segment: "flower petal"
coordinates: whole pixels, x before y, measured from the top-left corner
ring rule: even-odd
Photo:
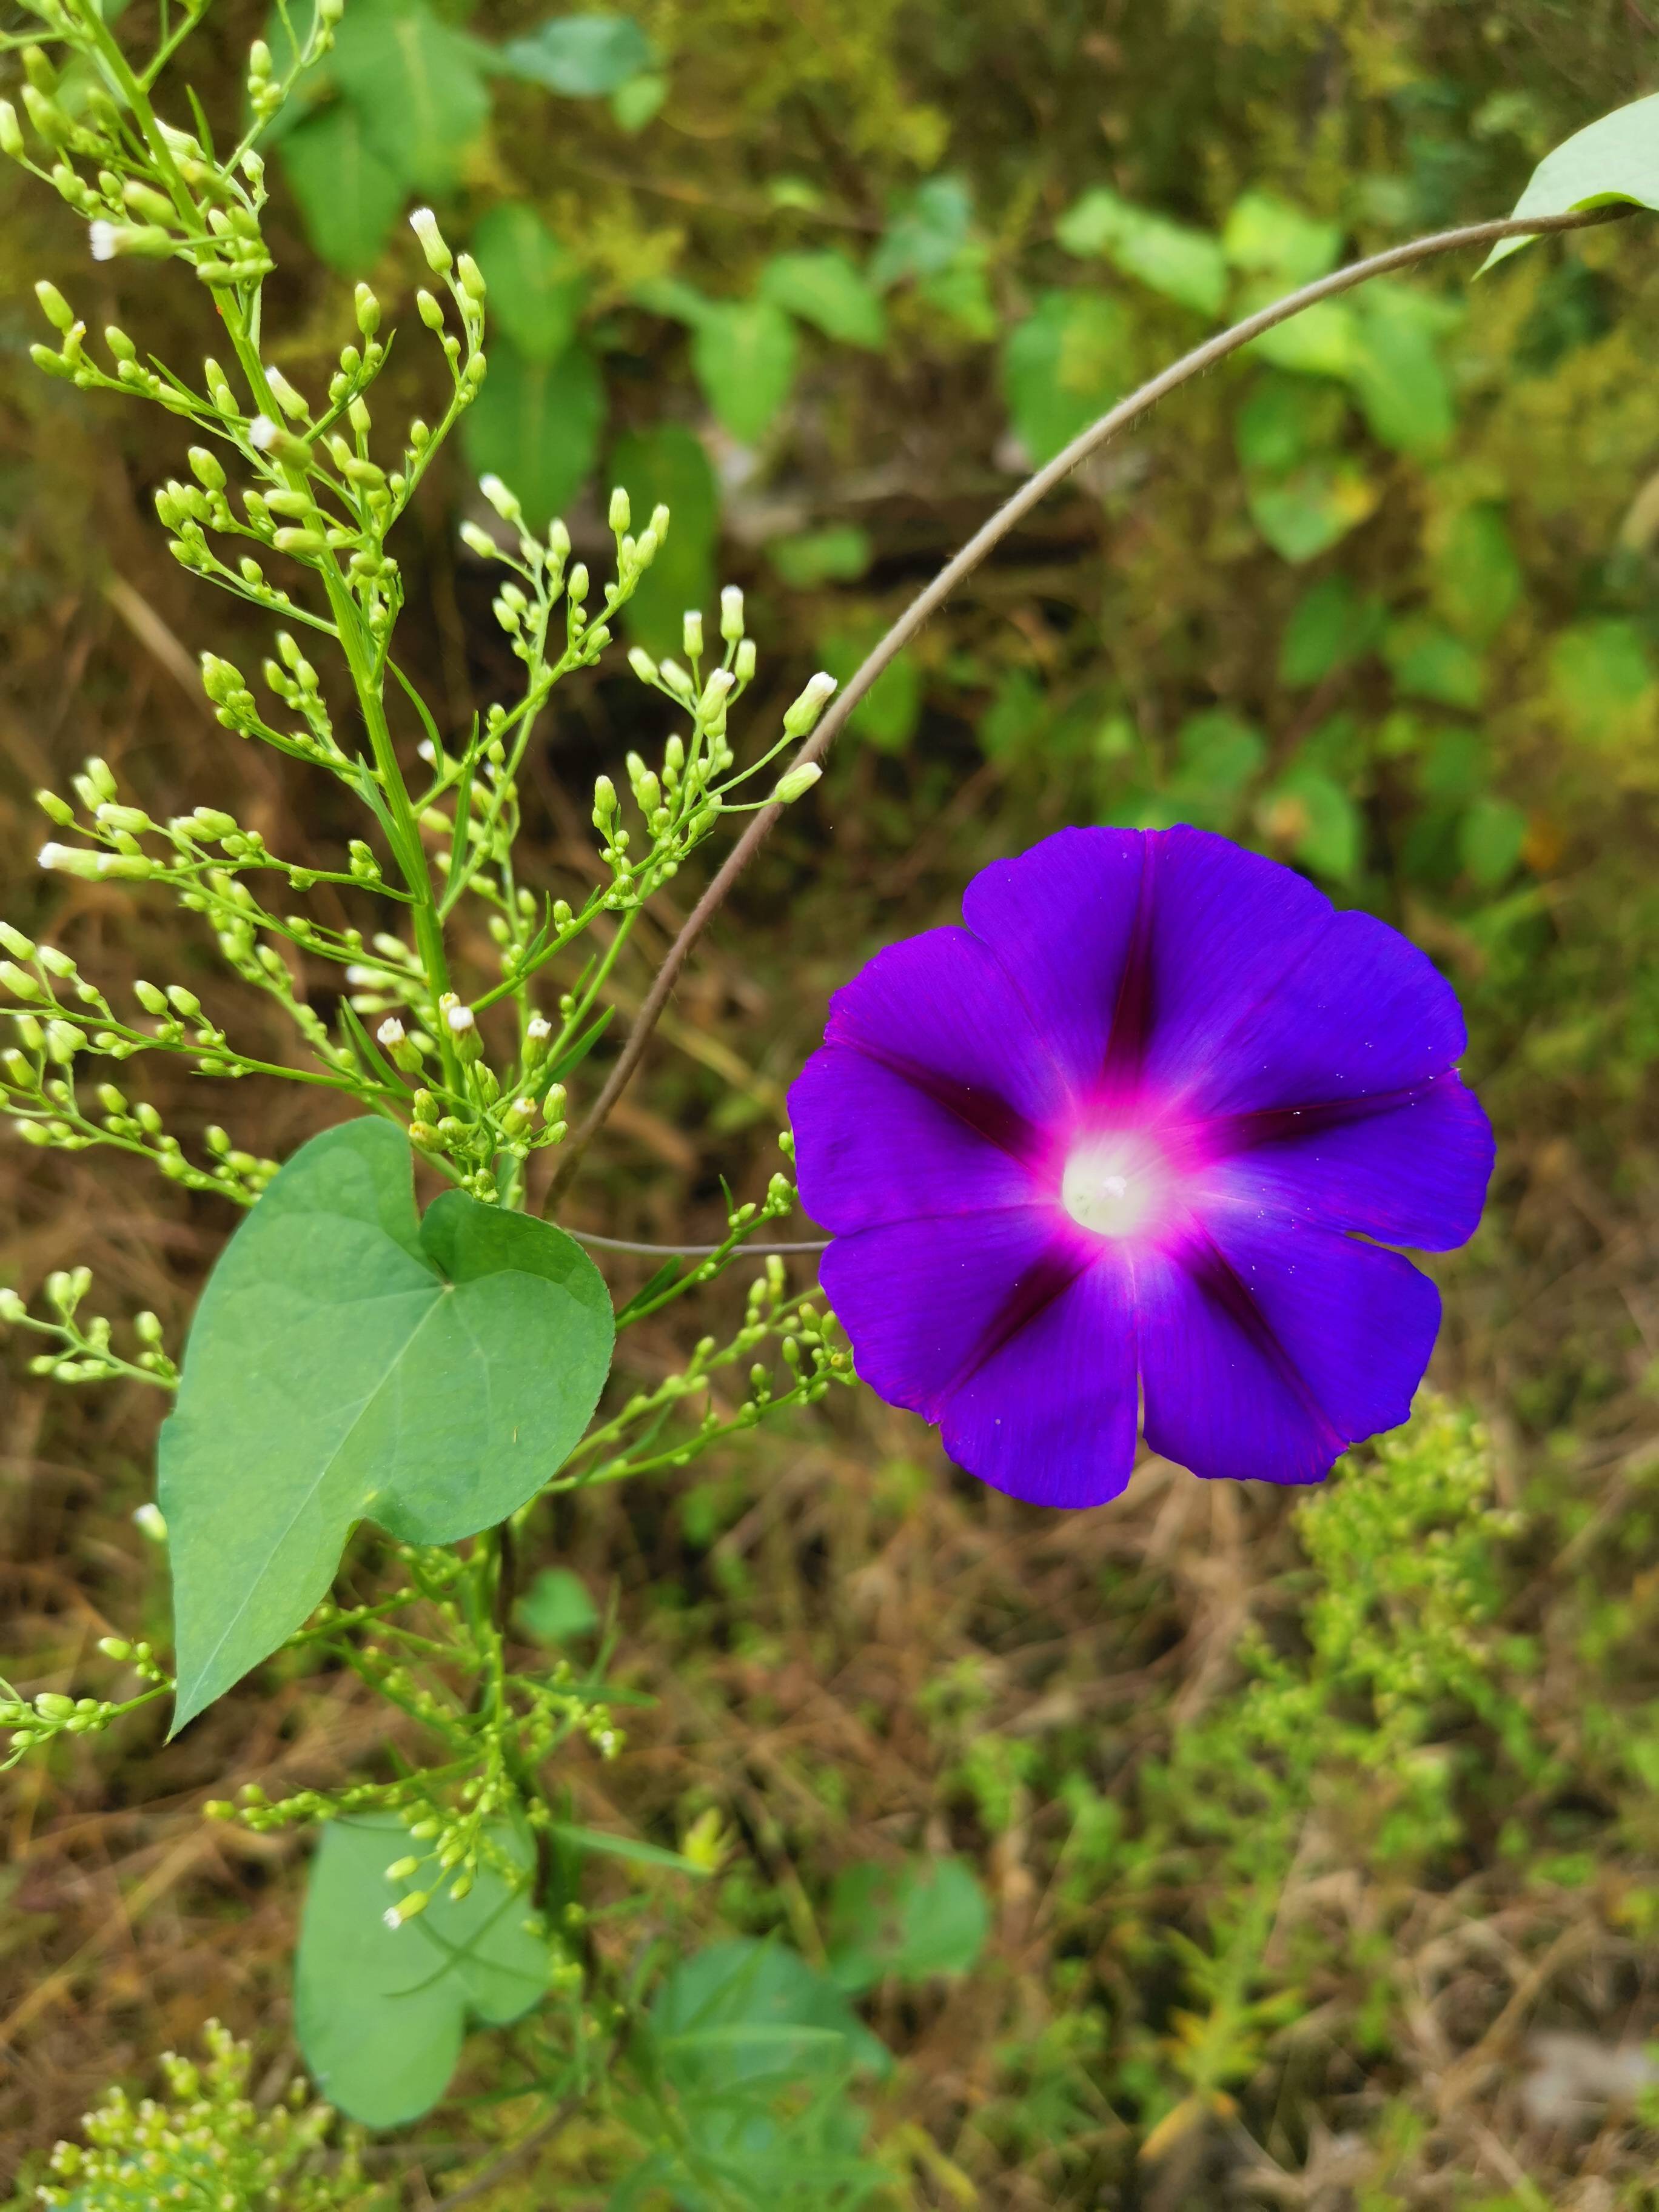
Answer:
[[[1407,1090],[1452,1068],[1467,1047],[1467,1032],[1455,993],[1425,954],[1400,933],[1369,914],[1337,914],[1309,951],[1255,1004],[1245,998],[1238,1021],[1215,1040],[1211,1059],[1188,1094],[1195,1109],[1209,1114],[1244,1113]]]
[[[1240,1027],[1331,927],[1334,911],[1323,894],[1290,869],[1243,849],[1212,833],[1181,827],[1148,837],[1151,922],[1141,956],[1146,973],[1125,988],[1142,1006],[1142,1077],[1153,1093],[1193,1093]],[[1305,1104],[1309,1098],[1271,1102]]]
[[[963,927],[951,927],[930,931],[883,950],[831,998],[824,1043],[851,1045],[927,1089],[997,1141],[1030,1148],[1034,1139],[1019,1124],[1041,1126],[1064,1106],[1069,1093],[1063,1073],[1006,973],[987,947]]]
[[[1315,1227],[1264,1226],[1255,1217],[1216,1206],[1181,1250],[1138,1253],[1135,1266],[1146,1438],[1151,1448],[1201,1476],[1305,1483],[1321,1480],[1348,1444],[1407,1420],[1437,1331],[1441,1304],[1435,1285],[1398,1255]]]
[[[1234,1208],[1364,1234],[1385,1242],[1434,1250],[1455,1249],[1472,1237],[1480,1217],[1495,1154],[1492,1131],[1483,1108],[1455,1073],[1447,1073],[1404,1094],[1400,1102],[1369,1114],[1360,1108],[1242,1118],[1238,1127],[1269,1137],[1212,1164],[1193,1178],[1189,1198],[1199,1212],[1211,1196]]]
[[[1109,1036],[1134,927],[1146,841],[1143,832],[1102,828],[1073,828],[1060,831],[1014,858],[992,863],[972,879],[963,897],[963,921],[992,950],[1012,979],[1042,1034],[1079,1088],[1095,1083],[1105,1066]]]
[[[1130,1272],[1121,1248],[1102,1251],[1059,1295],[997,1348],[950,1396],[941,1423],[943,1442],[951,1457],[983,1482],[1031,1504],[1067,1510],[1097,1504],[1120,1494],[1128,1481],[1135,1455],[1138,1404],[1135,1321]]]
[[[884,1399],[937,1421],[948,1398],[1017,1327],[1029,1304],[1063,1287],[1083,1264],[1079,1261],[1057,1281],[1048,1257],[1061,1235],[1054,1209],[1045,1206],[873,1227],[835,1240],[819,1263],[822,1286],[853,1344],[858,1372]]]
[[[909,1219],[993,1211],[1036,1203],[1040,1196],[1030,1168],[892,1069],[845,1045],[830,1045],[813,1054],[790,1089],[788,1104],[797,1145],[797,1168],[803,1204],[812,1218],[838,1235]]]

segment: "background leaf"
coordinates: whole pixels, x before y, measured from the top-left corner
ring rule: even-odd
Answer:
[[[596,461],[605,404],[605,387],[594,357],[579,340],[552,362],[531,360],[500,337],[489,344],[488,375],[477,399],[463,418],[463,437],[474,473],[496,472],[518,494],[532,529],[541,529],[569,502]]]
[[[890,663],[851,713],[848,726],[883,751],[902,750],[914,733],[921,714],[923,690],[921,672],[908,650]],[[878,622],[828,634],[819,642],[823,666],[844,687],[887,627]]]
[[[475,228],[470,245],[488,285],[488,312],[523,356],[532,361],[550,362],[562,355],[573,340],[587,288],[586,276],[573,254],[554,238],[540,218],[522,202],[507,202],[490,210]]]
[[[480,1863],[471,1893],[459,1902],[450,1899],[431,1861],[415,1879],[434,1881],[427,1910],[393,1929],[383,1915],[411,1885],[389,1886],[384,1869],[410,1849],[407,1829],[394,1814],[327,1821],[310,1869],[295,1963],[295,2013],[296,2038],[319,2091],[351,2118],[378,2130],[404,2125],[429,2110],[441,2097],[455,2069],[469,2015],[487,2026],[504,2026],[527,2013],[547,1991],[549,1957],[545,1942],[524,1931],[527,1904],[487,1862]],[[505,1827],[489,1832],[494,1845],[527,1869],[532,1856],[528,1844]]]
[[[909,1983],[967,1972],[978,1961],[990,1929],[989,1908],[972,1869],[958,1857],[945,1856],[892,1868],[866,1864],[846,1867],[837,1877],[830,1898],[827,1929],[831,1977],[841,1989],[855,1995],[890,1975]]]
[[[798,356],[798,339],[790,317],[769,299],[747,301],[708,301],[702,308],[692,330],[691,356],[694,371],[716,417],[734,439],[744,446],[757,443],[779,413],[792,387]]]
[[[587,1632],[598,1626],[599,1615],[583,1579],[568,1569],[549,1567],[538,1575],[517,1606],[517,1618],[523,1627],[539,1641],[556,1644]]]
[[[1131,319],[1122,303],[1109,295],[1093,290],[1076,289],[1045,293],[1029,318],[1012,331],[1004,346],[1001,367],[1003,388],[1013,427],[1035,465],[1046,462],[1105,410],[1128,388]]]
[[[760,279],[761,294],[833,340],[869,349],[880,349],[886,338],[886,320],[880,297],[870,282],[845,255],[832,250],[775,255],[763,268]]]
[[[448,1543],[503,1519],[555,1473],[586,1425],[608,1370],[615,1326],[604,1281],[580,1247],[552,1225],[447,1191],[417,1219],[407,1142],[389,1123],[365,1117],[313,1138],[287,1164],[231,1238],[208,1281],[192,1326],[175,1411],[161,1431],[159,1500],[168,1524],[179,1681],[174,1732],[297,1629],[329,1588],[350,1528],[364,1516],[409,1542]]]
[[[659,501],[669,505],[672,517],[668,536],[622,616],[629,636],[656,655],[682,653],[683,616],[689,609],[708,611],[714,602],[720,497],[714,469],[702,441],[683,424],[664,423],[643,433],[629,433],[617,441],[611,459],[611,481],[628,489],[637,529]]]
[[[1327,465],[1310,464],[1280,482],[1254,486],[1248,495],[1249,512],[1265,539],[1286,561],[1298,564],[1327,550],[1374,512],[1379,497],[1375,485],[1352,463],[1340,462]]]
[[[281,141],[282,164],[300,208],[308,238],[319,256],[341,275],[358,277],[374,267],[395,227],[406,196],[403,178],[369,146],[357,107],[342,100],[300,125]]]
[[[496,64],[502,73],[534,83],[567,97],[588,98],[615,93],[630,80],[651,69],[654,57],[649,40],[637,24],[624,16],[595,13],[558,17],[501,48]]]
[[[449,27],[419,0],[357,0],[340,22],[330,60],[332,76],[356,110],[368,145],[410,188],[441,192],[453,185],[488,118],[489,102],[476,44]]]
[[[1244,271],[1279,278],[1283,289],[1294,289],[1315,280],[1334,268],[1340,256],[1342,233],[1337,223],[1310,218],[1274,194],[1258,191],[1245,193],[1231,208],[1223,229],[1221,245],[1226,260]]]
[[[1515,217],[1555,215],[1606,204],[1625,203],[1659,210],[1659,94],[1653,94],[1621,107],[1576,132],[1544,158],[1534,173],[1513,211]],[[1533,241],[1522,237],[1498,241],[1483,267],[1488,269]]]
[[[869,264],[871,282],[883,290],[907,278],[921,278],[939,274],[949,267],[968,240],[972,220],[973,198],[965,182],[953,175],[928,179],[895,213]]]
[[[1127,202],[1109,189],[1099,186],[1085,194],[1056,224],[1056,237],[1065,249],[1077,255],[1103,254],[1124,273],[1200,313],[1213,317],[1222,305],[1228,286],[1227,261],[1215,237]]]
[[[665,2069],[687,2090],[713,2081],[723,2087],[774,2075],[851,2069],[879,2076],[891,2070],[890,2053],[856,2020],[837,1985],[781,1943],[739,1938],[709,1946],[672,1968],[650,2007],[653,2029],[662,2045]]]

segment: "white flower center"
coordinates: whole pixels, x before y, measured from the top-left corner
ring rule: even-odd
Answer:
[[[1098,1235],[1120,1238],[1145,1229],[1167,1188],[1167,1168],[1158,1151],[1146,1137],[1120,1133],[1090,1139],[1070,1155],[1062,1177],[1061,1199],[1066,1212],[1081,1226]]]

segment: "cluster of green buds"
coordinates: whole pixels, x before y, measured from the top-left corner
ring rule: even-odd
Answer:
[[[9,1754],[0,1765],[0,1772],[61,1737],[92,1735],[173,1691],[173,1680],[148,1643],[131,1644],[113,1635],[100,1640],[97,1649],[106,1657],[129,1668],[148,1686],[136,1695],[117,1701],[44,1690],[27,1698],[0,1678],[0,1728],[9,1731]]]
[[[30,1358],[29,1372],[66,1383],[98,1382],[132,1376],[170,1388],[177,1382],[178,1367],[165,1349],[161,1322],[148,1310],[135,1316],[131,1327],[138,1347],[131,1360],[112,1351],[112,1324],[102,1316],[82,1320],[78,1313],[92,1285],[91,1270],[83,1267],[50,1273],[42,1289],[52,1318],[32,1316],[22,1296],[11,1288],[0,1288],[0,1322],[52,1339],[53,1348]]]
[[[90,67],[91,83],[77,82],[72,95],[40,46],[25,47],[22,106],[40,149],[34,153],[12,102],[0,100],[0,150],[50,185],[88,228],[88,246],[94,259],[179,258],[210,287],[219,292],[260,281],[273,267],[261,234],[259,215],[265,200],[264,163],[252,143],[301,74],[329,51],[345,0],[319,0],[306,40],[280,80],[264,41],[256,42],[249,60],[248,88],[253,126],[239,146],[217,156],[189,131],[161,124],[161,149],[125,128],[120,98],[127,64],[97,10],[58,0],[29,0],[50,34]],[[37,347],[34,357],[46,371],[86,382],[77,339],[59,353]],[[150,395],[171,404],[166,384],[149,371],[137,380],[157,386]]]
[[[94,2205],[102,2212],[150,2212],[160,2205],[189,2203],[217,2208],[283,2205],[285,2212],[343,2212],[367,2201],[360,2144],[349,2134],[339,2149],[325,2152],[337,2118],[330,2106],[310,2100],[305,2082],[296,2077],[276,2102],[255,2102],[249,2094],[252,2052],[211,2019],[203,2031],[209,2057],[201,2067],[169,2051],[160,2059],[167,2094],[133,2104],[123,2088],[112,2088],[83,2123],[89,2147],[60,2142],[49,2166],[53,2180],[38,2190],[38,2202],[64,2212]]]
[[[398,1016],[388,1016],[376,1032],[377,1042],[398,1068],[423,1079],[412,1100],[411,1140],[423,1152],[451,1162],[463,1187],[489,1204],[501,1196],[497,1164],[502,1158],[520,1165],[535,1151],[557,1145],[568,1133],[566,1087],[556,1079],[548,1054],[556,1033],[545,1016],[532,1016],[526,1024],[519,1062],[506,1083],[488,1061],[474,1009],[447,993],[440,998],[434,1028],[441,1028],[455,1075],[447,1082],[428,1064],[439,1049],[424,1030],[408,1029]]]

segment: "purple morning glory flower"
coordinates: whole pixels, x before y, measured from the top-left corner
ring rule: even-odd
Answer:
[[[1479,1220],[1494,1154],[1488,1120],[1455,1070],[1467,1036],[1455,994],[1423,953],[1378,919],[1334,907],[1292,870],[1184,826],[1163,832],[1069,829],[978,874],[963,896],[964,921],[888,947],[833,997],[825,1037],[790,1091],[803,1203],[833,1235],[821,1277],[865,1379],[885,1399],[938,1423],[951,1455],[993,1486],[1035,1503],[1073,1508],[1115,1497],[1129,1479],[1140,1413],[1150,1448],[1203,1476],[1316,1482],[1349,1444],[1405,1421],[1439,1327],[1436,1286],[1385,1243],[1447,1250],[1466,1242]]]

